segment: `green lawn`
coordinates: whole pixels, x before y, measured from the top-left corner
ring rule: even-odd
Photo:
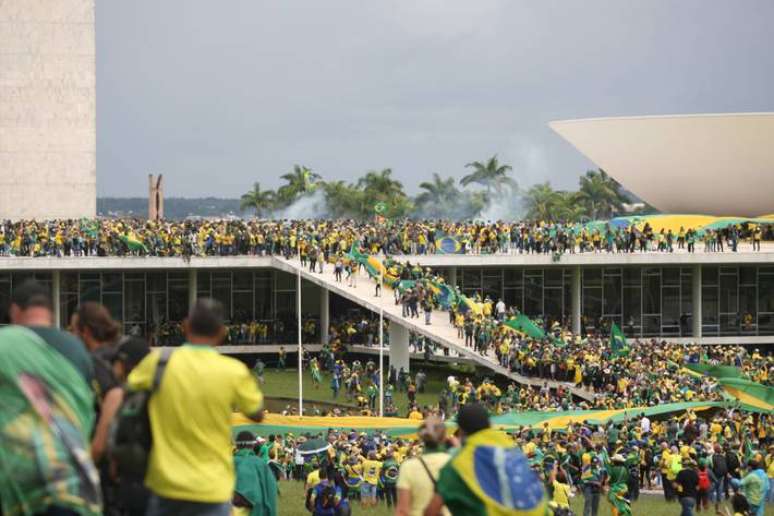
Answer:
[[[298,374],[297,369],[288,369],[284,371],[279,371],[273,368],[266,368],[264,376],[265,382],[262,388],[265,396],[270,397],[284,397],[298,399]],[[323,383],[315,390],[310,372],[306,369],[303,376],[303,397],[306,409],[310,409],[316,401],[326,401],[333,402],[332,392],[330,388],[330,375],[323,373]],[[438,401],[438,395],[445,383],[448,373],[441,371],[428,370],[428,383],[426,393],[417,393],[417,400],[422,405],[436,405]],[[399,410],[400,415],[406,417],[408,406],[408,399],[406,393],[395,392],[393,398]],[[342,388],[336,402],[342,404],[348,404]],[[353,400],[352,405],[356,405]]]
[[[302,483],[293,481],[280,481],[280,488],[281,493],[278,503],[280,516],[306,516],[310,514],[304,507],[304,495]],[[676,502],[667,504],[662,497],[653,495],[643,495],[632,507],[633,515],[662,516],[674,516],[680,514],[680,505]],[[367,514],[377,516],[388,516],[393,514],[393,510],[389,509],[382,503],[374,509],[363,510],[355,501],[353,507],[353,515]],[[577,516],[583,515],[583,497],[577,494],[570,505]],[[599,516],[611,516],[610,506],[604,497],[600,503]],[[714,509],[710,513],[705,514],[714,514]],[[768,510],[766,514],[772,514]]]

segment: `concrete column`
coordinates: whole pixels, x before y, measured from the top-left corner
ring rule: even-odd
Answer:
[[[401,366],[407,373],[409,370],[409,364],[410,360],[409,349],[409,333],[407,328],[391,320],[389,327],[389,342],[390,340],[389,359],[390,365],[394,367],[396,371],[400,371]]]
[[[189,300],[189,308],[193,306],[197,299],[197,288],[198,290],[197,281],[197,273],[196,269],[189,269],[189,275],[188,286],[189,290],[188,294]]]
[[[574,335],[579,335],[581,331],[581,271],[580,266],[575,266],[572,270],[571,295],[571,328]]]
[[[53,308],[53,324],[55,328],[62,328],[61,319],[61,304],[60,300],[61,294],[61,272],[57,270],[52,272],[52,289],[51,293]]]
[[[453,287],[457,286],[457,268],[456,266],[454,267],[450,267],[449,270],[448,280],[448,284]]]
[[[328,344],[330,321],[330,306],[329,302],[330,292],[327,288],[320,287],[320,328],[321,344]]]
[[[701,265],[694,265],[692,268],[692,337],[698,344],[701,340],[702,336],[702,269]]]

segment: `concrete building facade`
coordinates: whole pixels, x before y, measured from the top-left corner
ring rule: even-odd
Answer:
[[[6,0],[0,3],[0,219],[63,218],[93,217],[96,213],[96,87],[95,64],[95,0]]]

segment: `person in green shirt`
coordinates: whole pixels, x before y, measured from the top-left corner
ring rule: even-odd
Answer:
[[[255,516],[277,516],[277,483],[275,477],[266,461],[256,456],[253,450],[255,439],[252,433],[244,430],[237,435],[236,444],[237,450],[234,457],[234,463],[236,474],[236,484],[232,501],[234,510],[233,514]]]
[[[608,477],[609,487],[607,496],[610,503],[613,516],[631,516],[631,503],[627,496],[628,492],[628,488],[629,472],[626,466],[626,459],[620,454],[615,454],[611,459],[611,463],[608,469]]]
[[[382,464],[381,475],[380,481],[385,500],[388,508],[391,507],[397,503],[397,492],[396,488],[399,472],[399,466],[393,455],[392,451],[388,451]]]

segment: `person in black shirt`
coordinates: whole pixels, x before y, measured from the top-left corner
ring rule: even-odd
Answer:
[[[696,469],[696,463],[690,458],[684,460],[683,464],[683,468],[677,475],[675,481],[675,485],[679,495],[679,500],[682,507],[681,516],[693,516],[693,510],[696,505],[696,501],[698,493],[698,488],[699,478]]]
[[[92,441],[92,458],[99,463],[105,453],[110,424],[123,399],[123,392],[113,373],[109,355],[114,351],[112,347],[118,337],[119,325],[114,321],[105,307],[95,302],[87,302],[82,304],[73,316],[71,323],[71,331],[83,341],[91,354],[95,375],[94,389],[97,396],[97,420]]]

